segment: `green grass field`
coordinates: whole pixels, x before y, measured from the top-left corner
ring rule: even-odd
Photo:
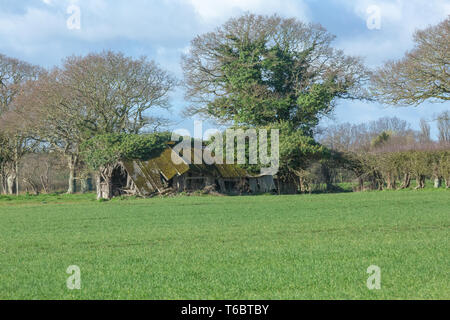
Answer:
[[[0,299],[417,299],[450,299],[449,275],[450,255],[450,192],[445,190],[378,192],[282,196],[213,197],[208,196],[121,200],[96,202],[93,195],[20,197],[0,197]],[[66,286],[68,265],[78,265],[81,270],[82,290],[69,290]],[[381,267],[381,289],[371,291],[366,287],[367,269],[371,264]]]

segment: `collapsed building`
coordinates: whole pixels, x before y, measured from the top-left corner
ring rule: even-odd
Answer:
[[[273,175],[255,175],[234,164],[200,164],[188,163],[169,146],[156,157],[145,160],[132,160],[120,162],[115,168],[112,174],[112,196],[129,195],[136,195],[147,197],[171,193],[190,192],[207,189],[226,194],[252,194],[276,192],[277,189]],[[100,181],[99,197],[103,197],[101,189],[106,185]],[[192,148],[192,155],[203,151]]]

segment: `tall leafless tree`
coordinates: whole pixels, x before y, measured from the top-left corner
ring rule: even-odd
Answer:
[[[440,114],[437,118],[437,125],[438,131],[439,137],[438,135],[439,140],[441,143],[450,144],[450,112],[448,111],[444,111],[444,112]]]
[[[431,141],[431,128],[429,124],[426,120],[422,118],[420,121],[420,130],[419,139],[421,143],[427,143]]]
[[[436,102],[445,102],[450,101],[450,16],[436,26],[431,26],[423,30],[416,31],[414,35],[415,48],[406,53],[405,57],[397,61],[389,61],[375,72],[372,78],[372,90],[375,96],[383,103],[395,105],[417,105],[425,101]]]
[[[15,103],[15,99],[23,89],[23,84],[28,81],[36,79],[42,71],[41,68],[19,60],[0,54],[0,141],[1,145],[0,156],[4,161],[0,161],[0,176],[3,192],[19,194],[19,162],[22,156],[32,148],[33,144],[32,138],[27,127],[23,125],[23,120],[18,113],[22,107],[20,104]]]
[[[93,53],[85,56],[75,56],[67,58],[63,63],[62,67],[54,69],[43,76],[37,81],[28,83],[28,90],[20,97],[22,104],[29,106],[26,114],[29,122],[34,128],[43,141],[48,141],[52,146],[66,156],[69,169],[69,186],[68,193],[75,192],[76,169],[80,158],[80,144],[97,134],[125,132],[130,133],[137,133],[155,124],[160,125],[161,118],[151,113],[158,108],[163,109],[169,109],[169,94],[176,84],[176,80],[167,72],[159,67],[156,63],[144,57],[137,59],[125,56],[121,53],[106,51],[98,54]]]

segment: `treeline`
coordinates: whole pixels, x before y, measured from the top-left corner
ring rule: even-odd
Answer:
[[[319,129],[317,136],[319,141],[330,150],[329,156],[313,164],[303,173],[305,183],[310,188],[303,191],[330,191],[335,190],[338,183],[345,182],[352,182],[354,191],[373,190],[384,190],[403,189],[413,187],[417,189],[424,188],[427,180],[432,180],[435,188],[443,186],[450,188],[450,112],[446,111],[433,117],[432,121],[421,120],[420,130],[413,130],[408,122],[400,119],[387,117],[359,125],[346,123]],[[431,140],[431,126],[434,123],[438,132],[438,140]]]
[[[425,188],[427,181],[431,180],[434,188],[450,188],[450,145],[438,145],[432,150],[413,150],[382,152],[344,152],[330,151],[327,157],[312,163],[296,175],[291,175],[286,178],[297,185],[299,192],[303,193],[320,192],[333,192],[348,191],[348,184],[353,191],[381,190],[398,190],[410,188],[419,189]],[[341,185],[346,185],[345,189]]]
[[[145,156],[159,146],[169,120],[157,115],[170,109],[170,94],[178,86],[182,86],[189,106],[184,113],[190,116],[199,115],[236,128],[280,129],[280,161],[279,178],[294,182],[301,192],[310,191],[313,185],[325,183],[327,191],[335,188],[336,182],[359,180],[360,188],[393,188],[417,178],[420,188],[430,176],[445,181],[448,186],[448,167],[449,113],[437,116],[440,144],[431,140],[429,124],[423,120],[421,132],[416,132],[400,119],[386,118],[367,125],[344,125],[319,128],[320,121],[331,114],[339,100],[383,101],[416,105],[427,99],[437,102],[449,101],[449,81],[439,72],[449,61],[450,17],[437,26],[418,32],[415,37],[417,57],[427,58],[426,63],[389,64],[378,70],[368,70],[361,57],[348,55],[333,46],[334,36],[319,24],[305,23],[294,18],[245,14],[229,20],[212,32],[196,36],[191,42],[189,51],[180,59],[184,77],[180,81],[148,57],[135,58],[111,51],[68,57],[57,67],[46,69],[0,54],[0,184],[2,193],[17,194],[22,190],[37,192],[50,192],[65,178],[68,193],[91,190],[92,181],[110,180],[112,162],[127,156]],[[410,73],[416,71],[436,77],[436,81],[408,81],[408,77],[421,80]],[[430,56],[422,47],[433,42],[443,57]]]
[[[169,94],[177,84],[175,78],[152,61],[144,57],[136,59],[117,52],[105,51],[84,56],[75,56],[65,59],[61,66],[47,70],[0,54],[0,184],[2,193],[19,194],[22,186],[37,192],[41,190],[45,192],[51,189],[48,184],[50,173],[37,174],[30,169],[33,154],[45,163],[45,170],[59,171],[61,160],[65,162],[67,192],[88,191],[94,175],[102,174],[92,170],[81,153],[83,144],[96,136],[108,134],[122,134],[135,135],[145,132],[153,132],[167,120],[156,116],[153,110],[158,109],[166,110],[169,106]],[[77,190],[77,181],[81,182],[81,190]],[[34,166],[38,167],[39,160]]]
[[[425,187],[426,179],[433,179],[435,188],[440,188],[444,182],[446,188],[450,188],[450,152],[448,144],[447,146],[436,146],[436,150],[415,150],[358,154],[348,157],[354,167],[353,169],[358,179],[358,185],[357,190],[385,190],[404,189],[412,187],[416,189],[421,189]],[[415,186],[412,186],[412,180],[415,180]]]

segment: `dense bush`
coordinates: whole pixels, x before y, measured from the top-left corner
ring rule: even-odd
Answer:
[[[351,157],[356,157],[359,161],[355,163],[354,170],[358,178],[364,182],[369,182],[369,188],[374,189],[387,189],[408,188],[412,179],[416,180],[416,188],[420,189],[425,187],[425,183],[427,178],[436,180],[436,186],[440,186],[441,181],[445,181],[446,188],[450,187],[450,149],[437,150],[412,150],[393,152],[377,152],[353,155]]]
[[[97,170],[112,165],[116,165],[119,161],[131,159],[145,159],[150,157],[154,154],[163,150],[170,138],[170,133],[154,133],[152,134],[107,134],[95,136],[82,144],[81,149],[82,158],[87,165],[92,169]]]

